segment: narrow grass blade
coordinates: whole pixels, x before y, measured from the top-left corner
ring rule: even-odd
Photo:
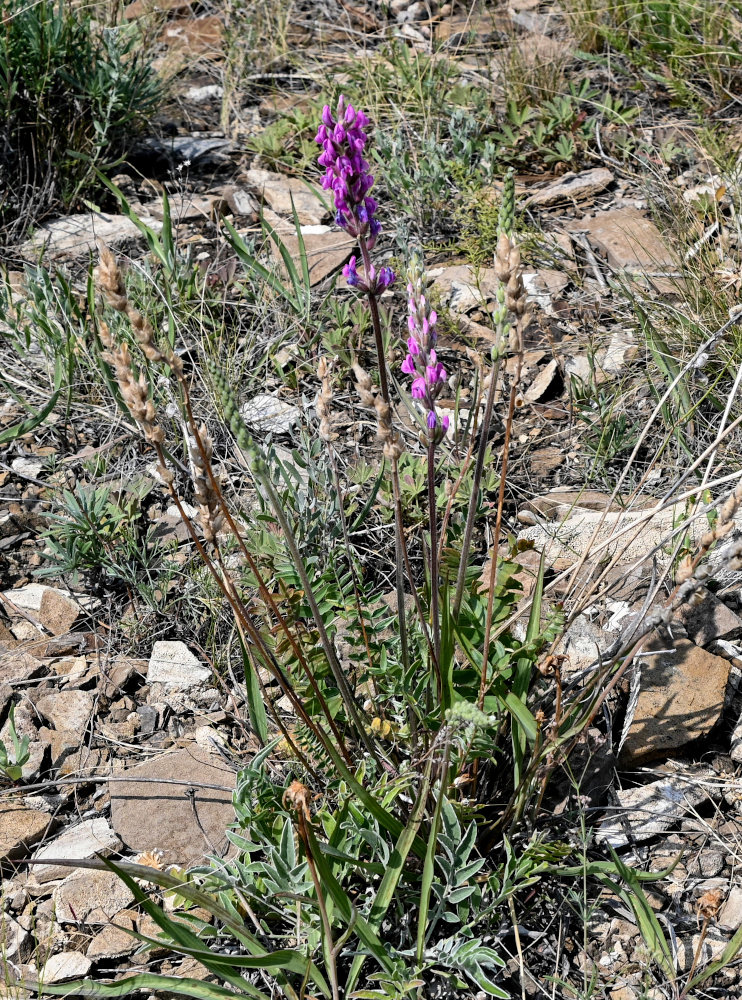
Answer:
[[[544,555],[542,552],[532,598],[531,609],[525,635],[525,644],[529,645],[536,642],[540,633],[545,569]],[[511,735],[514,758],[514,784],[516,788],[520,785],[523,772],[523,764],[527,748],[528,732],[520,723],[518,715],[512,714]],[[511,692],[514,698],[525,705],[534,666],[533,659],[530,655],[516,659],[511,685]]]
[[[425,945],[428,927],[428,915],[430,903],[430,896],[434,873],[435,857],[440,826],[443,801],[445,796],[443,776],[447,773],[447,767],[443,766],[443,773],[427,843],[423,867],[421,892],[418,916],[418,922],[416,952],[416,960],[418,969],[422,968],[424,959]]]
[[[100,983],[93,980],[81,980],[59,984],[39,983],[23,980],[8,985],[21,987],[40,997],[46,995],[69,997],[72,996],[101,999],[123,997],[142,990],[152,990],[197,998],[197,1000],[229,1000],[241,994],[231,989],[194,979],[160,975],[149,973],[140,973],[113,983]],[[271,1000],[270,996],[250,986],[242,995],[253,997],[257,1000]]]
[[[245,682],[245,689],[250,723],[261,744],[265,745],[269,740],[267,714],[257,674],[257,667],[241,633],[239,635],[242,653]]]
[[[423,819],[430,788],[430,780],[432,768],[432,756],[428,761],[420,790],[408,822],[397,840],[375,898],[369,916],[369,923],[374,930],[378,931],[392,901],[404,869],[404,866]],[[346,992],[352,991],[357,983],[366,957],[359,954],[354,960],[346,985]]]
[[[355,794],[361,802],[386,830],[396,837],[400,836],[404,828],[403,824],[383,807],[354,776],[332,744],[328,741],[325,748],[341,778],[348,786],[349,790]],[[415,854],[421,858],[425,857],[426,851],[425,844],[420,837],[416,837],[411,848]]]
[[[329,895],[346,924],[353,922],[353,930],[385,971],[391,973],[394,969],[394,964],[385,947],[371,926],[355,909],[347,894],[336,880],[310,825],[305,826],[310,847],[323,889]]]
[[[308,258],[300,222],[296,208],[294,203],[293,194],[290,194],[293,221],[294,221],[298,243],[301,267],[302,271],[302,282],[300,286],[295,283],[295,289],[298,298],[302,294],[307,310],[309,307],[310,283],[310,279]]]
[[[227,219],[221,219],[226,231],[225,238],[238,257],[248,270],[256,274],[275,292],[289,304],[296,313],[301,314],[302,310],[301,305],[279,278],[274,271],[261,263],[250,251],[243,239]]]

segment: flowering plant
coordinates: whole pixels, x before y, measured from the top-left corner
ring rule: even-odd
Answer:
[[[374,183],[374,177],[369,171],[369,165],[363,155],[367,140],[365,129],[370,122],[364,112],[358,111],[342,95],[339,99],[336,119],[328,105],[324,106],[316,140],[323,148],[317,162],[326,169],[321,183],[324,188],[333,192],[336,224],[358,239],[366,275],[364,280],[357,272],[357,260],[354,255],[343,271],[349,285],[363,291],[378,295],[392,285],[396,274],[388,267],[384,267],[377,273],[370,261],[369,253],[375,246],[381,227],[375,216],[377,202],[369,193]]]

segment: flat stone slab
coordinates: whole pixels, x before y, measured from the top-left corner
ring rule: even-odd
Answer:
[[[356,240],[340,229],[324,225],[301,225],[301,230],[308,266],[310,286],[315,286],[337,271],[346,263],[357,246]],[[275,231],[301,273],[301,256],[299,242],[293,221],[288,222],[269,209],[265,209],[263,216]],[[279,249],[271,239],[270,243],[272,256],[285,276],[285,269]]]
[[[101,239],[109,247],[115,247],[143,237],[138,228],[127,216],[94,212],[89,212],[65,217],[40,225],[28,241],[21,246],[23,254],[37,256],[43,252],[57,258],[75,259],[96,252],[96,242]],[[145,219],[146,223],[153,228],[160,229],[162,224],[155,219]]]
[[[91,960],[79,952],[73,951],[66,951],[52,955],[44,965],[40,978],[41,983],[51,984],[79,978],[85,976],[91,968]]]
[[[78,740],[85,731],[94,707],[94,699],[90,692],[79,690],[66,690],[43,695],[36,703],[36,708],[47,720],[51,722],[57,731],[66,731],[77,734]]]
[[[114,872],[85,869],[72,870],[54,889],[53,898],[57,920],[62,922],[73,921],[86,921],[92,923],[110,919],[132,902],[133,898],[132,893],[126,885]]]
[[[66,830],[34,855],[34,860],[41,861],[46,859],[75,860],[93,858],[96,854],[107,856],[119,849],[122,844],[104,817],[87,820]],[[42,883],[65,877],[69,874],[69,868],[52,864],[34,864],[33,873],[37,881]]]
[[[589,547],[591,558],[602,560],[614,555],[622,566],[646,557],[647,553],[658,547],[656,554],[658,565],[663,566],[669,559],[664,550],[667,539],[687,517],[686,505],[676,504],[660,510],[640,509],[635,505],[629,510],[621,511],[589,510],[575,504],[574,509],[560,520],[557,514],[545,522],[520,530],[517,539],[532,541],[537,549],[545,552],[547,563],[559,571],[575,564]],[[691,545],[697,544],[708,529],[708,522],[703,517],[696,517],[687,523],[687,531]],[[742,512],[735,516],[735,527],[742,530]]]
[[[446,267],[433,269],[427,275],[433,278],[433,288],[440,296],[441,302],[453,311],[459,314],[469,312],[495,297],[499,284],[495,269],[485,267],[477,269],[467,264],[457,264]]]
[[[720,718],[730,669],[729,661],[706,651],[688,640],[677,640],[669,650],[666,642],[659,638],[651,641],[637,658],[641,675],[639,695],[634,716],[621,752],[621,763],[633,763],[641,759],[659,756],[707,734]]]
[[[154,643],[147,673],[148,683],[158,683],[174,689],[187,690],[206,682],[211,676],[211,670],[200,662],[184,642],[178,641],[159,641]]]
[[[27,854],[28,848],[37,842],[44,834],[50,823],[50,815],[40,810],[28,809],[6,801],[0,811],[0,860],[10,860]]]
[[[269,206],[272,211],[289,219],[293,218],[291,202],[292,198],[301,225],[320,225],[329,215],[320,198],[301,180],[258,168],[253,168],[246,171],[243,176],[248,185],[259,194]]]
[[[628,827],[634,840],[641,842],[663,832],[683,818],[691,810],[707,799],[710,782],[715,778],[714,772],[706,768],[698,768],[694,774],[685,776],[672,774],[643,786],[618,790],[616,794],[620,803],[620,810],[614,811],[601,825],[596,837],[596,841],[618,848],[629,844]]]
[[[111,925],[105,928],[93,938],[86,952],[87,957],[94,962],[122,957],[130,954],[140,946],[139,940],[120,926]],[[135,922],[129,917],[125,918],[120,914],[115,922],[119,925],[125,925],[132,929]]]
[[[299,408],[292,403],[272,394],[260,393],[244,403],[240,409],[241,414],[248,426],[263,433],[288,434],[299,421],[302,414]]]
[[[40,676],[46,672],[47,668],[42,662],[29,653],[17,648],[0,653],[0,677],[3,682],[9,683],[29,680]]]
[[[612,172],[606,168],[595,168],[577,173],[567,173],[558,180],[535,192],[525,202],[525,206],[551,206],[562,202],[582,199],[599,193],[610,185],[614,179]]]
[[[675,263],[656,225],[640,210],[632,208],[622,208],[600,213],[583,219],[571,229],[586,231],[590,243],[603,254],[612,268],[634,277],[649,275],[658,289],[664,292],[677,291],[677,286],[666,277],[654,276],[654,272],[663,272],[675,270]]]
[[[709,591],[705,591],[702,602],[692,606],[684,605],[677,611],[677,617],[685,627],[689,638],[699,646],[705,646],[718,639],[734,639],[742,635],[742,618],[722,601]]]
[[[194,807],[214,851],[224,852],[228,845],[225,831],[235,820],[231,794],[236,782],[236,775],[220,757],[195,746],[168,753],[127,770],[124,776],[133,780],[110,782],[112,821],[115,832],[131,850],[139,852],[162,850],[164,863],[189,864],[202,860],[212,849],[200,828],[194,813]],[[187,786],[169,783],[167,779],[185,779],[193,782],[193,797],[189,796]],[[213,784],[224,786],[226,790],[199,788],[198,784]],[[153,782],[139,782],[140,778],[159,779]]]

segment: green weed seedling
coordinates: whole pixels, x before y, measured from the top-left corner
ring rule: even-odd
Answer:
[[[13,703],[9,708],[8,723],[9,733],[12,744],[12,750],[9,750],[4,742],[0,739],[0,772],[11,782],[15,783],[21,779],[23,766],[30,758],[29,746],[30,738],[27,734],[20,739],[17,733],[14,720],[15,707]]]

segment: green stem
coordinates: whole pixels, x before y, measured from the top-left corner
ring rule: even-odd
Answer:
[[[374,746],[359,715],[355,700],[328,634],[298,547],[295,536],[282,507],[281,502],[270,480],[266,475],[261,475],[260,481],[282,530],[287,545],[289,549],[301,582],[304,593],[313,615],[323,650],[351,721],[359,738],[373,758],[379,763],[378,755]]]
[[[440,661],[440,618],[439,614],[438,567],[437,518],[435,487],[435,443],[431,442],[428,447],[427,472],[430,543],[430,581],[432,629],[433,635],[433,645],[435,656],[435,666],[439,700],[443,695],[443,690]]]
[[[499,357],[490,374],[490,380],[485,406],[485,411],[480,431],[479,443],[472,486],[472,490],[465,528],[453,606],[453,619],[458,619],[464,591],[469,554],[478,504],[478,497],[483,471],[484,462],[499,372]]]

